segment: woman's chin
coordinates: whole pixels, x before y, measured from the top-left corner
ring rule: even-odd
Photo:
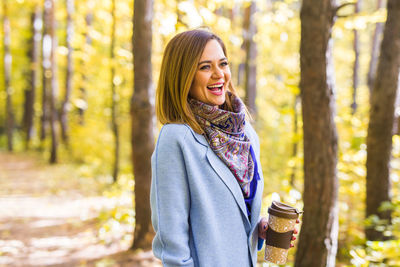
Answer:
[[[225,97],[223,97],[225,96],[221,97],[218,99],[213,100],[215,101],[211,101],[210,105],[216,106],[220,106],[224,104],[225,102]]]

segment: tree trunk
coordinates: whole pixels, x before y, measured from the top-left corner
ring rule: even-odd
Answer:
[[[79,124],[84,126],[85,122],[85,112],[87,108],[87,100],[86,85],[88,81],[88,78],[85,72],[81,72],[81,77],[82,83],[81,81],[79,89],[80,95],[80,99],[78,107],[79,117]],[[86,24],[85,39],[85,45],[83,49],[83,54],[88,54],[87,48],[92,45],[92,40],[89,31],[91,27],[93,19],[93,14],[90,10],[89,13],[86,14],[85,19]],[[85,67],[85,60],[81,60],[81,66],[82,64],[84,69]],[[93,2],[90,0],[87,5],[91,5]],[[91,8],[91,6],[89,6],[89,11]]]
[[[7,141],[7,145],[8,151],[13,151],[13,143],[14,121],[14,116],[12,104],[12,99],[13,91],[11,85],[11,69],[12,57],[10,49],[11,37],[11,33],[10,22],[8,16],[8,5],[7,0],[3,0],[3,56],[4,68],[3,66],[4,72],[4,84],[6,95],[6,125]]]
[[[133,162],[135,185],[135,198],[136,222],[132,249],[150,249],[154,233],[151,223],[150,196],[151,170],[151,155],[154,149],[153,118],[153,108],[150,99],[153,94],[151,57],[152,37],[153,0],[134,0],[133,44],[134,64],[134,92],[131,104],[132,126],[132,142]]]
[[[370,60],[368,73],[367,78],[367,82],[369,89],[370,93],[370,95],[373,89],[376,72],[379,53],[379,49],[381,41],[381,38],[383,30],[383,23],[379,22],[381,23],[376,23],[375,30],[372,39],[371,59]],[[377,9],[384,8],[384,1],[382,0],[378,0],[377,5]]]
[[[112,116],[112,129],[114,137],[115,145],[114,157],[113,176],[113,181],[116,182],[118,178],[119,170],[119,154],[120,148],[119,129],[117,121],[117,105],[116,101],[118,96],[116,90],[116,86],[114,82],[115,72],[115,66],[116,62],[114,53],[115,47],[115,37],[116,39],[115,33],[116,23],[115,4],[115,0],[112,0],[112,19],[111,42],[110,52],[111,68],[111,84],[112,92],[111,96],[112,102],[111,106]]]
[[[54,0],[45,0],[44,5],[44,16],[45,18],[43,44],[44,72],[44,89],[43,87],[45,101],[43,104],[46,108],[46,102],[49,105],[48,114],[50,120],[51,140],[50,163],[57,163],[57,144],[56,124],[55,126],[57,115],[55,106],[56,96],[56,89],[57,85],[56,78],[56,62],[55,58],[56,54],[56,47],[55,24],[55,15]],[[45,114],[43,118],[46,118]]]
[[[48,94],[47,89],[48,91],[48,87],[46,84],[46,71],[48,67],[47,67],[49,60],[49,55],[48,48],[45,47],[45,43],[49,42],[48,36],[45,35],[45,32],[43,32],[42,49],[42,96],[42,113],[40,119],[40,131],[41,149],[43,149],[45,139],[46,139],[48,129],[49,115],[49,107]],[[44,15],[44,25],[46,25],[46,19]]]
[[[38,73],[39,65],[40,47],[42,24],[41,11],[39,6],[36,6],[31,15],[31,32],[32,36],[29,42],[29,48],[28,55],[30,59],[30,63],[31,67],[30,69],[28,87],[25,91],[25,97],[24,112],[23,121],[24,129],[26,132],[26,149],[30,148],[31,139],[32,139],[34,131],[33,123],[34,119],[34,105],[36,96],[36,92],[38,85]]]
[[[60,118],[62,138],[64,143],[68,144],[69,138],[68,115],[70,103],[70,96],[72,91],[73,73],[73,54],[72,41],[74,32],[73,21],[72,16],[74,12],[74,0],[66,0],[67,14],[67,29],[66,44],[68,52],[67,55],[67,67],[66,78],[65,97],[61,107]]]
[[[355,55],[355,58],[353,68],[353,90],[352,99],[353,101],[351,105],[352,113],[353,114],[355,114],[357,109],[357,101],[356,99],[359,80],[359,60],[360,56],[359,39],[359,34],[357,29],[354,29],[353,32],[354,38],[353,43],[353,47]],[[360,12],[360,8],[362,4],[362,0],[358,0],[356,4],[355,5],[355,14],[357,14]]]
[[[256,96],[256,63],[257,49],[256,44],[253,39],[256,33],[255,15],[256,11],[256,1],[252,1],[249,3],[245,3],[248,5],[245,10],[244,23],[243,22],[244,34],[244,48],[246,53],[245,70],[245,90],[246,94],[245,98],[245,102],[250,112],[255,116],[257,111],[255,102]]]
[[[297,172],[296,159],[298,152],[298,137],[297,139],[298,133],[298,118],[299,116],[298,111],[298,107],[300,100],[300,95],[296,93],[293,106],[293,135],[292,154],[292,158],[294,161],[290,177],[290,183],[293,188],[295,188],[296,172]]]
[[[303,0],[300,16],[301,20],[301,38],[300,55],[301,73],[300,90],[301,88],[304,143],[304,190],[303,194],[304,206],[304,212],[303,221],[295,263],[295,267],[310,267],[335,266],[335,260],[337,249],[338,225],[337,195],[338,189],[338,183],[336,166],[337,162],[337,134],[334,120],[335,108],[334,74],[333,70],[332,47],[331,33],[335,15],[335,0]]]
[[[47,136],[48,132],[50,117],[50,109],[49,92],[51,84],[50,80],[51,76],[51,53],[52,39],[50,33],[51,17],[49,13],[51,11],[46,3],[48,3],[48,0],[45,0],[43,4],[44,5],[43,12],[43,28],[42,51],[42,109],[40,131],[41,149],[44,149],[44,142]]]
[[[388,0],[387,5],[387,20],[385,26],[377,71],[376,78],[371,96],[370,118],[368,127],[367,146],[367,192],[366,201],[367,203],[366,216],[376,215],[385,220],[390,224],[391,220],[391,212],[378,210],[382,203],[386,201],[391,201],[390,192],[391,188],[390,173],[390,164],[392,145],[392,137],[394,114],[394,108],[397,91],[399,74],[400,60],[400,1],[396,0]],[[371,227],[367,227],[366,232],[368,240],[380,240],[387,239],[382,232],[377,231]]]

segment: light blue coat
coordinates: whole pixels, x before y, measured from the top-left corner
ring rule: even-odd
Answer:
[[[250,139],[257,159],[260,178],[258,182],[256,194],[252,204],[250,221],[248,218],[243,195],[239,185],[232,173],[212,150],[203,136],[194,132],[189,126],[182,124],[167,124],[161,129],[155,150],[152,156],[152,174],[151,197],[152,221],[156,234],[153,241],[153,251],[155,256],[161,260],[164,266],[229,267],[256,267],[258,234],[257,226],[260,212],[263,187],[263,179],[259,154],[259,141],[257,135],[248,122],[246,128],[246,134]]]

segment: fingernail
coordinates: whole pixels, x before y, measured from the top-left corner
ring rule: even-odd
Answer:
[[[267,227],[267,225],[264,225],[263,227],[264,231]]]

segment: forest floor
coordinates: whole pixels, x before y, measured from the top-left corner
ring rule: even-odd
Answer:
[[[32,155],[0,152],[0,266],[69,266],[118,267],[127,266],[150,267],[162,266],[153,256],[151,251],[145,251],[133,253],[128,250],[131,240],[127,240],[122,237],[131,236],[132,227],[122,228],[105,241],[100,236],[102,225],[99,214],[105,210],[110,210],[121,204],[121,199],[105,197],[102,193],[105,185],[92,178],[77,177],[73,166],[63,164],[49,165]]]

